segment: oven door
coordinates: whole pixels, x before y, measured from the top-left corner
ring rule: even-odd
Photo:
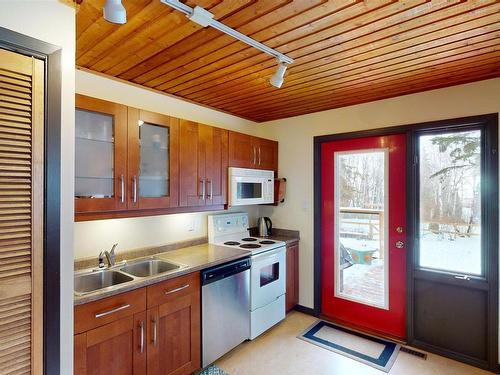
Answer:
[[[232,176],[230,180],[230,206],[260,204],[273,203],[273,194],[274,192],[272,188],[273,185],[272,180],[265,178],[250,177],[236,176]]]
[[[285,263],[286,257],[285,247],[281,247],[270,251],[252,256],[251,277],[251,311],[267,305],[275,300],[285,293],[286,287],[286,277],[285,273],[286,267]]]

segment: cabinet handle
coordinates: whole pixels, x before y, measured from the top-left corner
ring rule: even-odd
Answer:
[[[124,176],[122,173],[121,178],[121,203],[124,203],[125,201],[125,185]]]
[[[95,314],[95,318],[100,318],[117,312],[121,311],[130,307],[130,304],[126,304],[124,305],[123,305],[105,312],[97,313]]]
[[[256,148],[257,147],[253,146],[253,163],[255,166],[256,162]]]
[[[137,178],[134,174],[133,181],[133,202],[136,203],[137,201]]]
[[[207,179],[207,184],[210,184],[209,191],[208,199],[212,201],[213,199],[213,184],[211,179]]]
[[[156,319],[154,319],[151,321],[152,325],[153,335],[152,339],[153,345],[155,345],[156,347],[157,341],[157,324]]]
[[[200,181],[202,185],[202,192],[200,196],[201,199],[204,200],[205,200],[206,194],[206,188],[205,179],[200,179]]]
[[[144,337],[145,339],[144,330],[144,323],[142,320],[139,325],[140,327],[140,353],[144,353]]]
[[[258,158],[259,162],[258,163],[260,167],[261,163],[261,147],[259,146],[258,150],[259,150],[258,154]]]
[[[167,295],[178,292],[182,290],[190,287],[190,284],[187,284],[183,286],[172,290],[168,291],[165,292],[165,295]]]

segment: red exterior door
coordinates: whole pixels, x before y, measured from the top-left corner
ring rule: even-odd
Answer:
[[[367,331],[401,339],[406,338],[406,253],[405,249],[406,235],[406,136],[402,134],[334,141],[322,144],[321,154],[322,162],[321,178],[322,184],[322,239],[322,314],[337,322]]]

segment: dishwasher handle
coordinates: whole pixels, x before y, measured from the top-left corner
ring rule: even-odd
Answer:
[[[202,285],[206,285],[245,271],[250,269],[251,265],[250,257],[245,259],[225,264],[208,269],[201,272],[201,281]]]

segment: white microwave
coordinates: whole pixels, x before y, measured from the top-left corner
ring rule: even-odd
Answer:
[[[229,205],[231,206],[250,205],[274,203],[274,172],[269,170],[263,170],[229,167],[229,189],[228,189]]]

